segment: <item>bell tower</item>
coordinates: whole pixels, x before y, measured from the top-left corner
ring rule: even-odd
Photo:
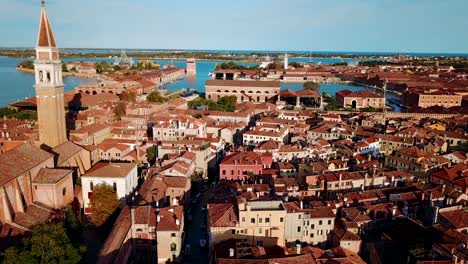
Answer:
[[[39,30],[36,48],[36,59],[34,63],[35,73],[35,87],[39,129],[39,137],[40,143],[50,147],[54,147],[66,141],[67,141],[65,119],[64,94],[64,88],[62,76],[62,64],[59,58],[59,53],[46,11],[45,2],[42,1],[41,15],[40,19]]]

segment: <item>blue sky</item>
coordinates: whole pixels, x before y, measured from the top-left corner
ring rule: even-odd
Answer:
[[[65,48],[152,48],[156,49],[281,50],[345,51],[420,52],[468,53],[468,0],[283,0],[101,0],[46,0],[48,13],[55,33],[58,45]],[[35,44],[40,12],[40,0],[0,0],[0,46],[5,47],[17,46],[30,47]]]

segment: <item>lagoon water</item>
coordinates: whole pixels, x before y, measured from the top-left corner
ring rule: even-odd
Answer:
[[[16,65],[23,59],[17,58],[0,57],[0,107],[6,106],[10,103],[30,97],[34,96],[34,76],[31,74],[20,72],[16,70]],[[205,90],[204,85],[206,81],[211,78],[209,74],[214,71],[216,64],[221,62],[211,61],[197,61],[197,74],[196,78],[185,78],[176,82],[168,84],[164,87],[170,91],[175,91],[184,88],[191,88],[203,93]],[[319,92],[326,92],[332,96],[339,90],[347,89],[355,91],[363,89],[363,87],[351,85],[339,84],[322,84]],[[80,84],[92,82],[94,80],[85,79],[74,77],[65,77],[64,82],[65,90],[68,91],[73,89]],[[181,60],[156,60],[156,62],[162,66],[169,64],[173,64],[179,67],[186,68],[186,62]],[[323,64],[330,64],[342,61],[342,59],[329,58],[312,58],[312,61],[316,63],[320,62]],[[89,61],[98,62],[104,60],[109,63],[113,63],[113,59],[91,58],[86,59],[63,59],[67,62],[74,61]],[[281,83],[281,89],[287,89],[298,90],[302,89],[302,84],[290,83]],[[309,62],[309,58],[290,58],[289,61]],[[246,66],[251,66],[256,65],[251,63],[239,63]],[[355,59],[343,59],[345,61],[350,62]]]

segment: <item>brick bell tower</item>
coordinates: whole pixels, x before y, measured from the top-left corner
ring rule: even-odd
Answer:
[[[35,89],[36,95],[39,130],[39,142],[53,148],[67,140],[65,118],[64,95],[64,88],[62,76],[62,64],[59,58],[59,53],[46,11],[45,2],[42,1],[41,15],[40,19],[39,30],[36,48],[36,59],[34,63],[35,73]]]

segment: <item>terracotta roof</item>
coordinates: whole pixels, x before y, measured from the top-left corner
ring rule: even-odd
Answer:
[[[114,260],[118,254],[121,247],[130,229],[131,225],[131,220],[129,207],[125,206],[122,210],[114,224],[111,232],[107,238],[104,244],[101,248],[97,261],[97,263],[101,264],[108,263],[114,263]]]
[[[238,217],[235,211],[234,205],[230,203],[224,203],[220,204],[209,204],[208,210],[209,214],[209,222],[211,227],[235,227],[239,222]]]
[[[40,168],[39,172],[35,178],[34,177],[33,183],[42,184],[54,184],[56,183],[68,175],[71,175],[72,171],[73,170],[63,169],[62,169]]]
[[[45,151],[39,148],[35,147],[30,144],[23,144],[4,153],[0,157],[0,186],[2,186],[15,178],[37,166],[53,156],[52,154]]]
[[[38,47],[51,47],[55,48],[56,44],[53,32],[46,12],[45,5],[43,5],[41,11],[41,15],[39,29],[37,44]]]
[[[190,180],[190,179],[186,177],[168,176],[164,176],[163,178],[163,182],[165,183],[167,187],[176,188],[185,188]]]
[[[459,210],[454,210],[450,211],[440,212],[440,215],[444,218],[452,225],[457,229],[461,228],[465,228],[468,227],[468,212],[466,212],[462,209],[457,209]]]
[[[92,168],[84,175],[81,177],[126,177],[132,170],[136,168],[136,164],[132,163],[98,163]]]
[[[181,224],[183,224],[183,206],[178,205],[180,206],[171,206],[163,208],[160,208],[159,211],[158,216],[160,216],[160,220],[157,224],[157,228],[156,226],[157,231],[181,231]],[[176,220],[179,220],[179,225],[177,225]]]
[[[74,155],[78,153],[83,150],[83,147],[77,145],[70,141],[68,141],[59,145],[52,149],[52,152],[56,153],[58,157],[57,156],[57,161],[56,165],[59,166],[64,162],[66,161]]]

